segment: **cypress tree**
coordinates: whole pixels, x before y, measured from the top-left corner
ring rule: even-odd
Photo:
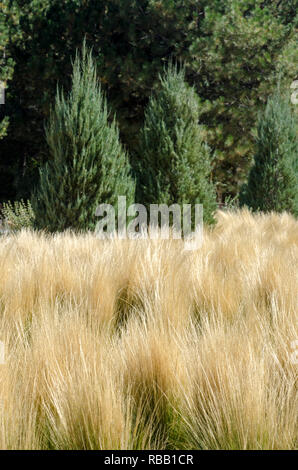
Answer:
[[[279,212],[288,211],[298,216],[298,157],[297,116],[291,106],[289,98],[282,95],[278,89],[273,96],[268,100],[265,110],[259,114],[256,139],[256,152],[254,158],[254,163],[250,171],[247,184],[242,187],[240,194],[240,206],[246,205],[254,211],[260,210],[265,212],[274,211]]]
[[[116,206],[118,196],[126,196],[128,205],[133,202],[135,185],[130,175],[130,168],[127,155],[120,142],[118,129],[114,118],[110,123],[106,99],[102,92],[97,76],[95,63],[92,57],[92,52],[88,50],[84,42],[81,53],[77,51],[73,65],[71,90],[66,97],[63,91],[58,89],[54,108],[51,112],[49,121],[46,127],[46,140],[49,148],[50,156],[48,163],[41,169],[39,185],[32,198],[32,203],[36,218],[36,227],[45,229],[51,232],[64,230],[70,228],[78,230],[94,229],[97,221],[95,214],[96,207],[100,203],[107,203]]]
[[[140,186],[139,190],[142,201],[145,205],[154,204],[203,204],[204,214],[204,223],[214,223],[213,214],[216,208],[216,200],[214,186],[210,183],[211,161],[210,149],[203,140],[203,129],[199,124],[200,106],[199,99],[194,89],[185,82],[185,72],[182,67],[179,71],[177,65],[170,65],[160,77],[160,90],[150,98],[145,114],[145,121],[141,134],[139,156],[140,154]]]

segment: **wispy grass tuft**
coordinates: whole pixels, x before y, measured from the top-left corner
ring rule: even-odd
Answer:
[[[288,214],[253,215],[245,210],[217,212],[218,223],[212,231],[206,230],[202,247],[196,251],[185,251],[180,240],[99,240],[91,234],[75,235],[69,232],[53,236],[25,230],[0,237],[0,340],[5,344],[5,361],[0,366],[0,449],[297,449],[297,365],[293,359],[293,342],[298,340],[297,322],[298,264],[298,222]]]

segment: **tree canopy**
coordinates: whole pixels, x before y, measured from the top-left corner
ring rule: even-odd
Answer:
[[[284,87],[288,87],[297,76],[297,0],[161,0],[25,0],[1,1],[0,30],[1,76],[8,80],[8,103],[1,107],[0,123],[6,115],[10,122],[6,136],[0,143],[1,199],[27,197],[38,176],[38,167],[49,159],[44,137],[44,122],[49,116],[49,110],[54,101],[57,82],[66,89],[70,88],[71,60],[86,35],[87,45],[92,46],[97,63],[99,80],[107,93],[108,100],[119,121],[121,136],[131,155],[133,167],[137,166],[138,155],[136,151],[139,131],[143,125],[144,111],[152,91],[159,88],[158,76],[169,61],[183,62],[186,67],[186,79],[196,89],[203,106],[201,119],[206,128],[206,137],[215,157],[212,171],[219,199],[229,194],[235,195],[248,174],[254,151],[253,133],[259,108],[264,106],[279,77]]]

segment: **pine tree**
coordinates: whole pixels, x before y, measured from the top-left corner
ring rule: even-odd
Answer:
[[[282,71],[282,82],[288,83],[297,78],[297,0],[149,0],[85,0],[42,0],[0,0],[0,80],[7,80],[7,106],[0,106],[0,122],[6,115],[12,124],[7,136],[0,141],[0,199],[28,199],[32,186],[38,179],[38,169],[47,158],[43,127],[44,119],[48,119],[49,107],[55,96],[55,85],[58,78],[61,85],[68,86],[71,73],[70,60],[79,44],[80,39],[88,30],[88,41],[97,56],[99,49],[104,60],[97,64],[102,85],[108,90],[110,103],[116,111],[122,138],[130,150],[133,164],[139,130],[142,126],[144,109],[162,66],[172,57],[187,64],[187,81],[195,86],[202,102],[203,110],[199,120],[208,128],[207,140],[217,158],[214,162],[212,173],[219,197],[235,196],[248,173],[253,145],[250,131],[256,124],[256,110],[265,103],[275,84],[275,74]],[[16,70],[11,81],[6,72],[6,65]]]
[[[46,130],[46,139],[50,153],[50,160],[40,172],[40,182],[32,201],[33,207],[36,217],[37,228],[43,228],[49,231],[61,231],[69,228],[81,230],[93,229],[97,221],[95,215],[96,206],[100,203],[107,203],[116,206],[118,195],[126,196],[128,205],[133,202],[135,185],[130,175],[130,168],[127,156],[119,140],[119,132],[114,119],[110,124],[106,101],[98,82],[95,63],[84,42],[81,54],[77,52],[73,65],[72,86],[68,96],[58,89],[54,108],[51,113]]]
[[[256,152],[254,158],[254,163],[249,174],[248,183],[242,187],[240,195],[240,205],[246,205],[255,211],[260,210],[265,212],[272,211],[280,212],[284,211],[288,211],[298,216],[298,178],[297,165],[298,157],[297,116],[291,106],[289,97],[284,97],[278,89],[275,93],[268,101],[264,112],[259,115],[258,121],[256,141]]]
[[[216,208],[215,190],[210,181],[211,163],[210,150],[203,140],[203,128],[199,125],[200,103],[194,89],[185,82],[185,73],[182,67],[179,71],[177,66],[170,65],[160,78],[160,91],[151,97],[145,115],[145,122],[141,134],[139,155],[140,159],[140,195],[143,203],[147,205],[156,203],[161,204],[203,204],[205,222],[210,223],[214,222],[213,213]]]
[[[6,87],[8,82],[12,79],[14,68],[14,61],[7,49],[9,48],[9,44],[14,40],[18,39],[15,29],[16,29],[19,21],[19,10],[18,6],[13,4],[7,0],[2,0],[0,4],[1,8],[0,21],[0,97]],[[0,140],[6,136],[9,123],[8,115],[6,116],[5,106],[0,104]]]

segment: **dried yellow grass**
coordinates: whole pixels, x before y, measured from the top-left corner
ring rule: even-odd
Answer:
[[[297,447],[297,365],[291,343],[298,339],[297,321],[298,265],[298,222],[288,214],[253,215],[245,210],[237,212],[218,212],[218,225],[211,231],[205,230],[203,246],[196,251],[185,251],[181,240],[122,240],[102,241],[89,234],[76,235],[69,233],[50,235],[25,231],[0,238],[0,269],[1,339],[5,346],[5,361],[0,367],[0,449],[293,449]]]

